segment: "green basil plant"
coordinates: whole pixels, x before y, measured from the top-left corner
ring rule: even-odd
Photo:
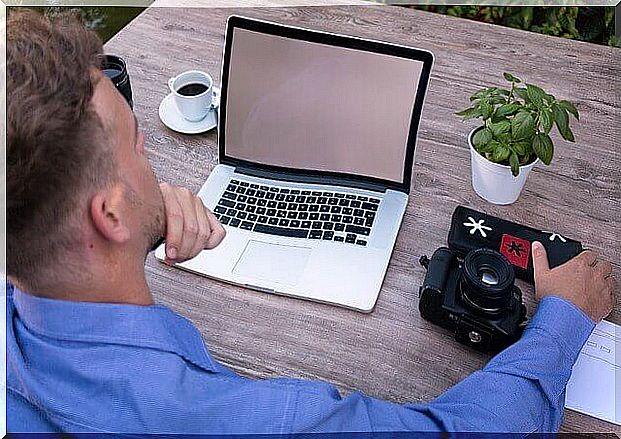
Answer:
[[[579,114],[574,104],[565,100],[558,100],[538,86],[524,83],[518,78],[509,73],[504,73],[504,78],[511,84],[510,89],[491,87],[479,90],[469,98],[472,106],[455,114],[465,119],[480,118],[484,121],[483,127],[475,132],[472,140],[474,147],[478,152],[492,162],[510,166],[514,176],[519,175],[519,166],[531,163],[538,158],[548,166],[553,158],[554,146],[549,134],[555,124],[563,139],[572,142],[576,141],[569,125],[569,113],[579,121]]]

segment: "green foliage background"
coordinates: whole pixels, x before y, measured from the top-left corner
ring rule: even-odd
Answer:
[[[599,7],[573,6],[553,7],[531,6],[460,6],[426,5],[424,6],[410,6],[408,7],[464,18],[526,30],[545,34],[606,45],[621,47],[621,38],[615,36],[615,7]]]

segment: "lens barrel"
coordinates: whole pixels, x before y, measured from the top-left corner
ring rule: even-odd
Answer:
[[[510,306],[515,279],[515,274],[512,266],[503,255],[494,250],[482,248],[468,252],[464,260],[460,285],[462,297],[466,303],[476,310],[488,314],[497,314],[506,310]]]
[[[106,54],[103,57],[101,69],[105,75],[109,77],[119,92],[124,96],[130,107],[133,109],[133,98],[130,80],[124,60],[118,56]]]

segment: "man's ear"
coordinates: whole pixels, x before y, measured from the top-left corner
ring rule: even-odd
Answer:
[[[130,230],[127,226],[124,207],[125,203],[125,198],[122,186],[116,186],[110,189],[98,192],[93,196],[90,202],[90,216],[96,231],[107,240],[117,243],[124,243],[128,241],[131,235]]]

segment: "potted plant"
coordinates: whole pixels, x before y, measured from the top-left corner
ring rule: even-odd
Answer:
[[[504,73],[504,77],[510,84],[510,89],[495,87],[491,87],[479,90],[470,97],[471,106],[455,114],[465,119],[480,118],[484,123],[470,132],[468,139],[471,153],[472,175],[472,184],[475,192],[485,199],[496,204],[511,204],[517,199],[532,168],[540,161],[548,166],[553,158],[554,146],[550,134],[554,124],[563,139],[572,142],[576,141],[569,125],[569,114],[579,120],[579,114],[576,108],[570,101],[558,100],[538,86],[524,83],[520,79],[509,73]]]

